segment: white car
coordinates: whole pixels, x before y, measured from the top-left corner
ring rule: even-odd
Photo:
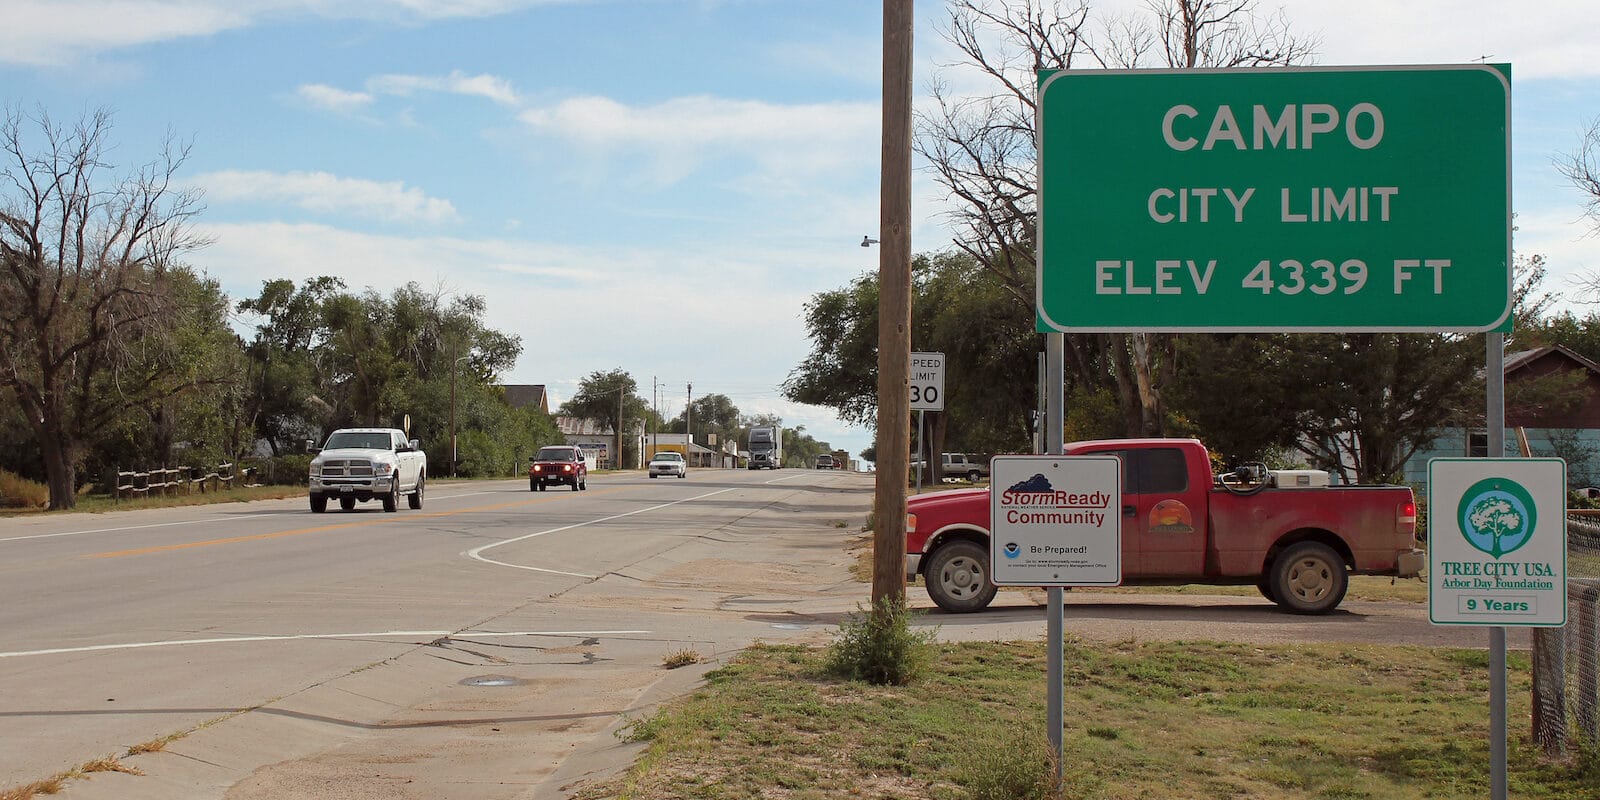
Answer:
[[[680,478],[686,478],[686,462],[682,454],[672,451],[660,451],[654,455],[648,465],[648,476],[653,479],[659,476],[668,475],[675,475]]]

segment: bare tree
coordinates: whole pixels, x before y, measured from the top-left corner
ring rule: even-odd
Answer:
[[[1589,123],[1576,151],[1564,156],[1559,156],[1554,160],[1555,168],[1586,196],[1584,215],[1591,223],[1594,233],[1600,233],[1600,116]]]
[[[947,69],[974,70],[993,90],[987,94],[957,95],[944,82],[934,85],[934,109],[918,118],[917,150],[957,205],[949,214],[955,228],[954,244],[1000,278],[1022,307],[1033,310],[1034,252],[1037,211],[1036,70],[1092,67],[1266,67],[1299,63],[1311,58],[1318,41],[1292,34],[1283,17],[1258,14],[1255,0],[1151,0],[1142,14],[1108,18],[1091,27],[1092,10],[1086,3],[1055,0],[953,0],[944,37],[962,56]],[[1085,386],[1114,385],[1129,434],[1164,434],[1166,415],[1163,393],[1175,377],[1175,351],[1171,334],[1131,334],[1067,336],[1069,366]]]
[[[174,298],[166,279],[177,255],[204,244],[186,225],[199,209],[197,194],[173,187],[172,178],[188,151],[169,142],[157,159],[105,184],[102,176],[115,168],[105,161],[111,116],[104,110],[87,115],[72,127],[57,126],[42,112],[34,118],[9,108],[0,119],[0,296],[0,384],[15,398],[41,450],[53,509],[71,508],[75,501],[76,472],[94,435],[115,421],[120,413],[177,391],[178,385],[129,368],[145,362],[171,325]],[[31,148],[24,129],[41,137],[37,150]]]

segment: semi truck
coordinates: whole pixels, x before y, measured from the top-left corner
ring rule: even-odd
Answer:
[[[752,470],[761,469],[778,469],[783,465],[782,448],[782,429],[775,426],[752,427],[749,434],[748,441],[749,460],[748,468]]]

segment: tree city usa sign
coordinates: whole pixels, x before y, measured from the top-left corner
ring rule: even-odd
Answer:
[[[1498,330],[1510,313],[1509,67],[1459,66],[1195,70],[1041,71],[1037,122],[1039,139],[1038,326],[1041,331],[1217,331]]]
[[[1430,620],[1436,624],[1470,624],[1504,626],[1559,626],[1565,624],[1567,613],[1567,564],[1565,502],[1566,473],[1564,460],[1545,458],[1495,459],[1462,459],[1442,458],[1429,461],[1428,490],[1430,505],[1428,539]]]

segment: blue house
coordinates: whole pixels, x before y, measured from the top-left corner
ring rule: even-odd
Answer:
[[[1600,486],[1600,365],[1562,346],[1557,345],[1506,354],[1504,361],[1504,378],[1506,389],[1506,457],[1521,455],[1517,432],[1520,427],[1534,456],[1556,456],[1566,459],[1569,485],[1573,488]],[[1427,480],[1427,460],[1437,457],[1479,457],[1488,455],[1487,430],[1479,423],[1472,427],[1451,427],[1443,429],[1438,438],[1406,462],[1404,479],[1407,483],[1424,484]],[[1565,402],[1549,402],[1553,394],[1560,396]],[[1558,385],[1562,391],[1551,392]]]

